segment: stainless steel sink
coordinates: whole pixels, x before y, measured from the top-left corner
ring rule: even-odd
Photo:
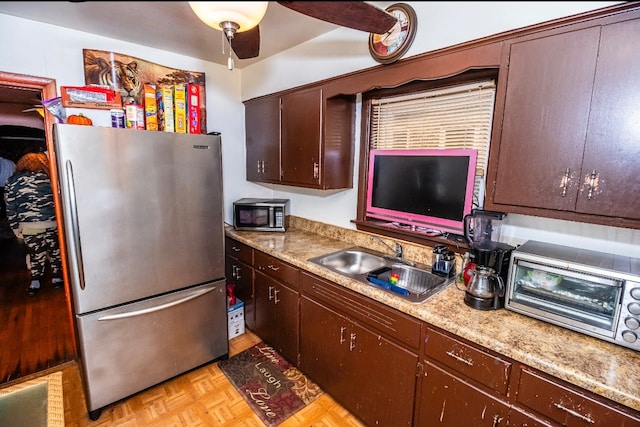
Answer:
[[[455,280],[454,278],[446,278],[432,273],[425,269],[399,262],[398,259],[389,257],[375,251],[360,247],[354,247],[312,258],[309,261],[372,286],[376,287],[412,302],[420,303],[445,288]]]
[[[445,288],[455,280],[455,278],[448,278],[437,275],[423,269],[402,264],[396,263],[383,269],[376,271],[376,277],[367,278],[367,281],[399,294],[406,299],[415,302],[421,302]]]
[[[332,269],[338,272],[349,275],[355,275],[364,274],[388,265],[388,261],[382,256],[376,255],[362,248],[355,247],[310,259],[310,261]]]

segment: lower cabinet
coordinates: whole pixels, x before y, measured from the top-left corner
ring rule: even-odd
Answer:
[[[511,363],[442,333],[430,328],[426,328],[423,351],[423,374],[419,382],[419,389],[416,407],[416,426],[430,426],[434,425],[451,426],[487,426],[494,427],[507,425],[510,407],[507,398]]]
[[[491,427],[506,426],[509,415],[509,407],[508,403],[478,388],[426,360],[424,368],[424,375],[420,382],[419,397],[416,403],[416,419],[415,426],[476,426],[480,427],[485,426]]]
[[[225,247],[225,273],[228,285],[233,283],[235,294],[238,298],[243,301],[245,312],[244,314],[246,327],[252,330],[255,328],[254,303],[253,270],[253,248],[226,236]]]
[[[429,326],[425,328],[423,344],[423,374],[419,380],[416,403],[415,426],[445,426],[449,427],[468,426],[506,426],[533,427],[552,426],[581,427],[593,426],[640,427],[640,417],[638,413],[580,388],[494,353],[480,346],[469,343],[452,334],[437,330]]]
[[[633,415],[622,408],[604,401],[589,392],[567,384],[523,365],[519,371],[518,386],[515,400],[519,406],[545,420],[549,424],[535,424],[530,422],[525,425],[560,425],[570,427],[597,426],[636,427],[640,426],[640,416],[637,412]]]
[[[255,333],[266,343],[272,347],[287,360],[294,365],[298,365],[298,292],[271,278],[260,272],[255,272],[255,302],[256,306]]]
[[[299,350],[298,344],[299,336],[298,322],[299,316],[299,269],[272,256],[256,250],[254,256],[255,323],[254,332],[266,343],[275,349],[281,356],[297,367]]]
[[[383,335],[380,330],[361,320],[366,311],[370,318],[391,325],[384,320],[393,315],[388,308],[376,307],[374,302],[326,281],[303,273],[301,285],[300,320],[300,369],[343,406],[369,426],[411,426],[413,410],[418,357],[417,352],[398,343],[390,336]],[[416,321],[413,332],[419,337],[420,325]],[[405,316],[398,312],[397,317]]]

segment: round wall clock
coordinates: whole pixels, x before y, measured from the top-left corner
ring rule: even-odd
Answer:
[[[386,8],[385,11],[395,16],[398,20],[395,26],[384,34],[375,34],[371,33],[369,37],[369,50],[372,57],[378,62],[384,64],[388,64],[396,61],[404,55],[411,45],[414,39],[417,27],[417,17],[415,11],[410,5],[403,3],[397,3]]]

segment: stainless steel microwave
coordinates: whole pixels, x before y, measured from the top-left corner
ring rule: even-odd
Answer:
[[[533,241],[528,241],[512,252],[511,257],[505,302],[505,308],[523,314],[635,350],[640,351],[640,259]]]
[[[233,204],[233,223],[234,229],[239,230],[268,231],[284,232],[288,226],[289,206],[289,199],[271,199],[249,198],[245,198],[237,200]]]

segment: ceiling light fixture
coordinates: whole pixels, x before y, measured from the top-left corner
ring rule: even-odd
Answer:
[[[249,30],[255,27],[263,18],[267,10],[268,2],[264,1],[232,2],[196,2],[188,2],[193,11],[199,19],[212,28],[222,30],[230,44],[236,32],[241,32]],[[230,48],[228,65],[230,70],[233,69],[233,62]]]

